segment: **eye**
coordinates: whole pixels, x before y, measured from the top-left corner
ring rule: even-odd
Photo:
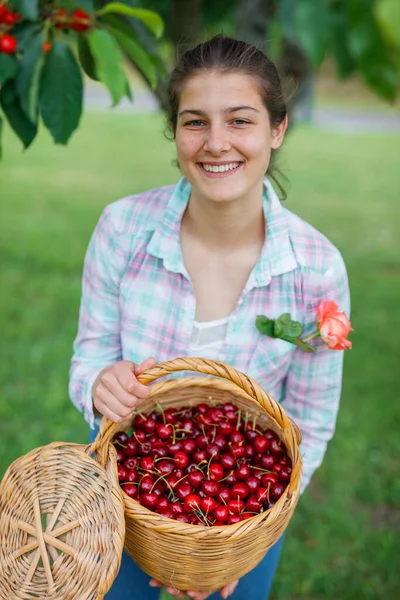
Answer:
[[[243,125],[248,124],[248,121],[245,120],[240,118],[238,118],[233,121],[233,124],[238,125]]]
[[[188,122],[184,125],[188,126],[199,127],[203,125],[204,123],[203,121],[199,120],[193,120]]]

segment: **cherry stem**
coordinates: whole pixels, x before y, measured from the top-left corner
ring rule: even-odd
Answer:
[[[159,402],[154,403],[159,410],[162,416],[164,424],[166,423],[166,421],[164,411],[162,407]]]

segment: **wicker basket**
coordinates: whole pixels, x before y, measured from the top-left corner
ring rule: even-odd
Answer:
[[[220,527],[204,527],[182,523],[157,514],[147,509],[123,493],[126,527],[125,550],[144,571],[167,586],[172,586],[180,590],[216,590],[241,577],[256,566],[282,534],[288,524],[298,500],[302,465],[299,447],[301,436],[299,429],[279,404],[251,379],[226,364],[197,358],[180,358],[160,365],[138,377],[142,384],[147,384],[178,371],[193,371],[214,377],[177,378],[152,384],[148,401],[141,407],[141,411],[150,412],[158,402],[165,408],[216,402],[221,403],[234,401],[238,406],[253,415],[258,415],[258,422],[263,426],[272,428],[284,443],[292,462],[293,469],[290,481],[283,495],[272,508],[247,520],[232,525]],[[116,460],[115,454],[109,455],[113,436],[119,431],[132,429],[131,420],[118,425],[103,418],[98,435],[91,450],[97,452],[103,465]]]

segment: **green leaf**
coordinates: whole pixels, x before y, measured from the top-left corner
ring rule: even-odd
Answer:
[[[309,58],[314,67],[319,67],[326,55],[330,34],[330,17],[326,0],[304,0],[296,3],[295,10],[296,37]]]
[[[15,56],[2,53],[0,53],[0,84],[5,82],[10,79],[15,75],[18,66],[18,62]]]
[[[94,1],[92,0],[76,0],[75,3],[76,7],[80,8],[84,10],[89,13],[93,13],[94,11]]]
[[[123,55],[116,41],[107,31],[98,29],[90,32],[88,36],[91,50],[96,62],[96,69],[98,77],[108,88],[112,97],[114,106],[118,103],[124,95],[126,91],[126,78],[123,66]]]
[[[378,0],[374,6],[374,10],[377,21],[384,36],[389,41],[399,49],[400,49],[400,4],[399,0]]]
[[[85,34],[78,34],[78,55],[80,63],[85,73],[92,79],[98,81],[99,79],[96,70],[96,66],[95,61],[90,48],[88,40]]]
[[[274,324],[276,322],[272,319],[267,318],[267,317],[262,315],[258,315],[256,319],[256,327],[259,332],[264,335],[266,335],[270,337],[275,337],[274,334]]]
[[[36,36],[42,29],[42,25],[37,23],[33,23],[26,21],[20,21],[13,29],[13,36],[17,39],[18,45],[18,52],[24,52],[27,47],[28,47],[32,37]]]
[[[20,104],[29,119],[35,123],[37,116],[37,102],[38,98],[40,74],[44,61],[44,55],[42,46],[43,42],[43,36],[41,32],[34,37],[30,38],[31,40],[28,46],[22,56],[17,75],[15,79],[15,86],[20,99]]]
[[[158,38],[163,34],[164,26],[162,19],[156,12],[145,9],[137,8],[133,8],[118,2],[110,2],[98,14],[117,13],[122,14],[136,18],[142,21],[153,34]]]
[[[289,313],[285,313],[278,318],[275,322],[274,331],[275,336],[292,343],[303,333],[303,328],[300,322],[292,320]]]
[[[40,85],[39,100],[40,112],[44,123],[51,133],[55,143],[66,144],[72,133],[78,126],[82,110],[83,83],[81,71],[67,43],[58,40],[53,45],[47,57],[42,73]]]
[[[14,80],[10,79],[1,87],[0,94],[0,104],[5,115],[11,127],[20,139],[26,149],[29,146],[35,137],[37,132],[37,124],[33,123],[28,119],[20,106],[18,96],[14,84]]]
[[[132,103],[133,101],[133,96],[128,80],[126,80],[126,88],[125,95]]]
[[[129,37],[116,29],[108,27],[109,32],[115,37],[123,51],[128,55],[138,68],[148,80],[153,90],[157,85],[157,71],[150,56],[143,48],[140,44],[132,35]]]
[[[13,0],[12,4],[12,8],[28,19],[33,20],[37,19],[39,15],[38,14],[38,0]]]

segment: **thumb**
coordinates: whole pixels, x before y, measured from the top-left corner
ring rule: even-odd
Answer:
[[[224,587],[221,591],[221,594],[222,598],[227,599],[234,591],[237,586],[238,582],[238,580],[237,580],[233,582],[232,582]]]
[[[144,372],[145,371],[152,368],[156,365],[157,362],[155,358],[151,357],[150,357],[138,365],[137,366],[134,362],[134,368],[133,370],[135,375],[137,376]]]

